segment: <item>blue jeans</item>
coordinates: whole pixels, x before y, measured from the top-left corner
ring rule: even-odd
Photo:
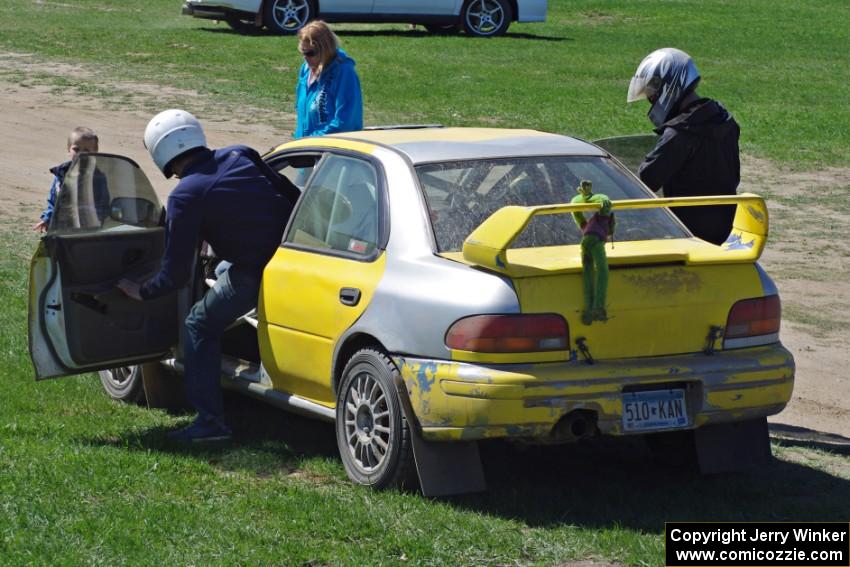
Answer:
[[[204,421],[217,421],[223,424],[223,406],[221,386],[221,337],[224,331],[234,320],[255,308],[257,304],[262,271],[254,267],[249,268],[233,265],[220,275],[217,281],[191,309],[185,321],[187,339],[184,348],[185,380],[188,400],[198,412],[198,419]]]

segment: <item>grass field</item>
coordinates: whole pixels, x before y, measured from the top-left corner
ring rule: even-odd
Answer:
[[[758,473],[699,478],[653,462],[640,444],[628,441],[524,450],[498,443],[482,446],[490,492],[442,500],[429,500],[413,493],[375,492],[350,485],[337,457],[333,429],[235,396],[226,402],[236,435],[233,445],[211,449],[184,449],[167,444],[165,432],[190,419],[108,401],[94,375],[34,383],[26,343],[27,266],[37,237],[23,233],[14,218],[0,220],[0,565],[557,565],[576,559],[593,559],[637,566],[662,565],[664,522],[682,520],[846,521],[850,506],[850,455],[831,453],[815,443],[774,445],[777,464]],[[625,106],[627,82],[642,56],[655,47],[672,44],[694,53],[704,75],[704,94],[722,99],[742,123],[744,151],[793,165],[844,164],[850,148],[850,110],[843,104],[850,68],[844,37],[850,9],[845,0],[704,2],[552,0],[546,25],[515,25],[507,37],[490,40],[430,36],[398,26],[339,25],[344,44],[357,59],[366,97],[367,123],[434,122],[457,125],[527,126],[590,137],[648,131],[644,106]],[[190,101],[216,115],[251,108],[249,119],[263,119],[256,109],[290,110],[298,59],[292,38],[234,35],[228,28],[179,16],[179,0],[45,1],[5,0],[0,4],[0,50],[33,53],[46,62],[83,65],[91,74],[74,82],[1,68],[5,80],[48,81],[120,104],[150,104],[143,101],[115,99],[108,82],[135,80],[198,91]]]
[[[437,37],[399,25],[337,25],[344,47],[356,58],[363,85],[367,124],[433,122],[454,125],[522,126],[592,138],[649,131],[645,104],[625,105],[627,84],[641,58],[655,48],[672,45],[692,53],[703,75],[701,92],[725,102],[742,124],[742,147],[749,153],[804,165],[845,163],[850,147],[850,107],[843,103],[850,78],[850,52],[845,48],[850,4],[844,0],[715,0],[711,1],[551,0],[547,23],[514,25],[506,37],[476,42],[465,36]],[[141,80],[196,90],[217,108],[263,120],[263,109],[291,111],[296,73],[300,62],[293,37],[233,34],[226,25],[180,16],[180,0],[71,0],[67,2],[6,0],[0,4],[0,49],[37,54],[50,60],[85,64],[99,73],[90,81],[79,82],[90,93],[99,94],[97,78]]]

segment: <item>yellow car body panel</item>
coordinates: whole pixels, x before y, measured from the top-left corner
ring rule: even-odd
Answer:
[[[281,151],[308,148],[322,148],[347,150],[357,152],[368,155],[372,154],[376,148],[375,144],[355,140],[326,137],[306,137],[284,143],[272,149],[269,153],[276,153]]]
[[[385,254],[370,262],[282,247],[280,247],[265,269],[259,298],[258,315],[258,335],[261,357],[275,389],[293,393],[328,407],[335,407],[335,393],[332,386],[332,364],[334,347],[338,339],[360,316],[369,304],[385,268]],[[362,293],[356,306],[343,305],[340,300],[340,288],[356,288]]]
[[[545,438],[565,415],[575,410],[588,410],[596,412],[600,433],[622,436],[623,389],[653,386],[661,389],[674,385],[685,389],[690,427],[771,415],[781,410],[790,398],[793,385],[794,366],[791,354],[779,344],[735,351],[718,352],[710,356],[699,354],[608,361],[603,365],[589,365],[579,361],[554,363],[481,366],[458,362],[426,360],[403,357],[395,357],[425,439],[446,441],[504,437]]]

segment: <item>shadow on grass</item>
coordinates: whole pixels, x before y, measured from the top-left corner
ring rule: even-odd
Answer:
[[[201,459],[227,470],[237,470],[262,477],[274,471],[292,472],[299,469],[303,462],[314,457],[326,457],[339,458],[333,425],[329,423],[305,418],[279,409],[248,397],[225,391],[226,420],[233,431],[233,438],[230,442],[187,444],[169,440],[167,435],[177,427],[154,427],[144,430],[129,431],[117,437],[87,439],[83,441],[92,445],[109,446],[132,450],[160,452]],[[195,413],[169,412],[173,415],[185,415],[187,419],[181,426],[189,423]]]
[[[459,510],[521,520],[531,526],[575,525],[594,528],[622,527],[657,533],[665,521],[845,521],[850,504],[850,482],[811,467],[775,459],[772,465],[749,472],[704,476],[655,461],[639,438],[602,438],[572,445],[524,447],[502,441],[481,442],[480,447],[488,488],[486,493],[457,496],[443,500]],[[116,439],[89,441],[94,444],[178,454],[204,460],[225,470],[236,470],[262,477],[274,469],[297,474],[305,461],[317,456],[339,461],[333,425],[297,416],[252,399],[230,393],[226,398],[227,418],[234,431],[234,441],[226,445],[194,447],[169,443],[164,428],[155,428]],[[346,485],[344,477],[335,473],[323,480]],[[417,493],[410,493],[410,498],[423,498]]]
[[[490,489],[488,494],[463,496],[452,499],[457,506],[504,517],[519,518],[531,525],[573,524],[591,527],[620,526],[656,532],[667,521],[743,521],[750,520],[791,521],[845,521],[850,504],[850,482],[813,468],[776,459],[768,466],[746,472],[701,476],[694,472],[665,465],[654,460],[639,438],[603,438],[586,443],[556,447],[535,447],[523,450],[498,442],[481,448]]]
[[[343,37],[393,37],[416,38],[445,37],[465,37],[472,41],[482,40],[488,38],[474,38],[462,33],[451,34],[447,33],[432,33],[420,28],[415,29],[359,30],[335,29],[336,35]],[[197,29],[204,32],[246,36],[246,37],[293,38],[295,36],[276,34],[262,28],[258,28],[245,31],[237,31],[224,24],[216,27],[202,27]],[[513,33],[509,32],[500,37],[511,39],[522,39],[536,41],[558,42],[565,41],[576,41],[572,38],[566,37],[531,34],[523,32]]]

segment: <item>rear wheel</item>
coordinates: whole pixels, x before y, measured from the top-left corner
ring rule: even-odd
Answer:
[[[373,349],[362,349],[352,356],[344,369],[342,383],[337,396],[336,423],[336,434],[342,461],[349,477],[357,483],[378,488],[403,486],[410,479],[415,470],[409,428],[396,391],[395,381],[399,376],[398,370],[390,359],[383,353]]]
[[[141,365],[134,365],[99,371],[99,376],[103,387],[106,393],[113,399],[127,403],[143,403],[145,400],[142,376]]]
[[[265,0],[263,11],[263,20],[265,25],[270,31],[280,34],[294,34],[316,16],[314,5],[310,0]]]
[[[504,34],[510,25],[512,18],[511,8],[507,0],[467,0],[462,10],[461,21],[466,32],[471,35],[482,37],[490,37]]]

